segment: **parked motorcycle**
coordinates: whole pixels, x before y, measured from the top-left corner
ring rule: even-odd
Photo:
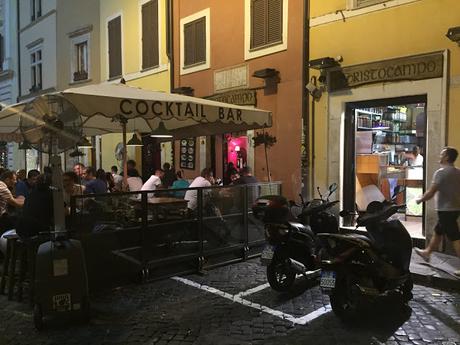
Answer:
[[[366,214],[360,215],[357,221],[357,225],[366,227],[368,236],[353,234],[318,234],[329,257],[322,261],[322,269],[320,283],[322,290],[330,296],[331,305],[335,314],[344,321],[352,321],[363,315],[365,311],[373,307],[377,301],[388,302],[392,301],[404,306],[412,297],[413,283],[409,269],[412,250],[412,240],[407,230],[399,220],[387,220],[405,205],[396,205],[391,202],[380,202],[374,201],[369,204]],[[350,213],[341,211],[341,216],[346,216]]]
[[[279,196],[263,197],[256,201],[255,212],[264,212],[263,220],[265,225],[265,235],[268,243],[261,254],[261,263],[267,267],[267,278],[270,285],[274,290],[282,292],[289,290],[292,286],[298,273],[308,278],[315,278],[319,276],[319,265],[317,260],[318,244],[316,236],[318,232],[329,232],[334,233],[338,232],[338,220],[328,211],[339,201],[329,201],[329,197],[337,188],[337,184],[329,186],[329,195],[324,199],[319,191],[320,198],[306,203],[302,200],[302,205],[289,204],[285,198]],[[292,210],[297,207],[301,210],[292,222]]]

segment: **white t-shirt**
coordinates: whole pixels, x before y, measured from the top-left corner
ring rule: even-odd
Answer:
[[[112,173],[113,179],[114,179],[115,189],[121,191],[122,189],[123,177],[121,175]]]
[[[432,183],[437,185],[438,190],[435,196],[435,207],[437,211],[460,211],[460,170],[454,166],[446,165],[448,166],[443,166],[434,173]]]
[[[424,159],[422,155],[420,154],[418,154],[416,158],[410,162],[410,165],[413,166],[423,166]]]
[[[8,201],[13,198],[11,191],[8,188],[6,184],[2,181],[0,181],[0,215],[2,215],[7,212]]]
[[[143,185],[142,179],[139,177],[128,177],[127,180],[129,191],[140,191]]]
[[[197,190],[187,190],[186,195],[185,193],[184,199],[188,201],[188,203],[187,207],[190,209],[195,210],[197,207],[198,202],[197,197],[198,199],[198,194]],[[195,178],[191,184],[190,183],[189,188],[196,187],[210,187],[211,183],[206,179],[200,176],[196,178]]]
[[[159,186],[161,185],[161,180],[158,176],[154,175],[152,175],[143,185],[141,189],[142,191],[147,190],[154,190]],[[153,193],[149,193],[148,197],[151,198],[155,197]]]

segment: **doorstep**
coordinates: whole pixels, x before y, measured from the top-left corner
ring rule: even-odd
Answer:
[[[432,253],[430,263],[426,263],[413,249],[410,268],[414,281],[414,283],[442,289],[444,288],[460,290],[460,278],[455,276],[453,272],[460,269],[460,258],[455,256],[436,252]]]

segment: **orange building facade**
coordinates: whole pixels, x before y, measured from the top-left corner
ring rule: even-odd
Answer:
[[[283,194],[292,199],[301,191],[302,111],[303,28],[304,16],[302,0],[240,0],[236,1],[204,0],[184,1],[172,0],[173,12],[173,75],[172,90],[199,97],[254,107],[271,111],[273,115],[273,126],[267,129],[196,138],[196,154],[189,168],[180,142],[175,143],[175,169],[183,169],[187,178],[197,176],[203,167],[213,167],[217,177],[223,177],[228,163],[232,162],[237,167],[250,166],[260,181],[269,180],[263,144],[254,149],[252,137],[265,131],[276,138],[276,143],[268,149],[268,159],[271,181],[283,181]]]

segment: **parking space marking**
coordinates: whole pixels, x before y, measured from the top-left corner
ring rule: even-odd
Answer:
[[[234,296],[239,297],[240,297],[249,295],[255,293],[256,293],[265,289],[270,286],[269,283],[266,283],[261,285],[250,289],[239,293]]]
[[[293,323],[295,324],[304,325],[321,316],[331,311],[331,306],[327,305],[301,317],[296,318],[295,316],[270,308],[257,303],[252,302],[248,300],[241,298],[239,294],[235,295],[230,294],[212,287],[202,284],[197,283],[191,280],[184,278],[175,276],[175,277],[170,278],[186,285],[197,288],[204,291],[214,294],[245,306],[253,308],[271,315]]]

